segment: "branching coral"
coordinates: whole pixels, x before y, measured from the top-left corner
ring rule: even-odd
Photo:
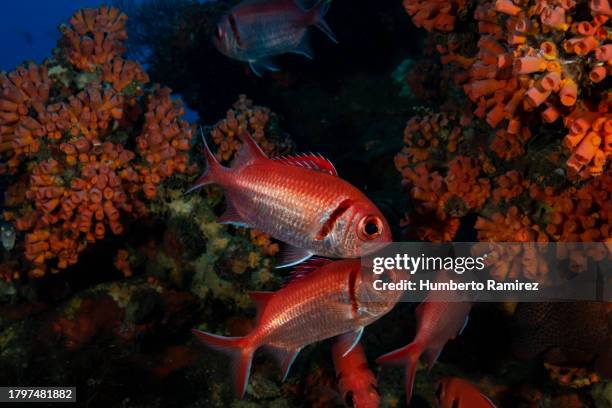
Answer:
[[[173,102],[170,95],[172,91],[168,88],[155,87],[148,97],[148,105],[142,134],[136,138],[138,154],[145,158],[146,164],[137,166],[144,182],[143,189],[147,198],[152,199],[156,194],[156,186],[176,172],[183,173],[187,170],[188,158],[187,151],[189,150],[192,131],[188,123],[181,119],[184,111],[180,102]]]
[[[402,173],[404,187],[409,191],[410,196],[415,202],[415,210],[419,215],[420,222],[425,224],[417,227],[417,233],[420,239],[426,239],[432,241],[451,241],[459,226],[459,219],[469,212],[480,209],[490,195],[490,181],[481,175],[483,171],[483,163],[477,158],[458,154],[458,145],[465,137],[464,129],[470,122],[469,116],[457,114],[450,111],[438,114],[429,113],[412,117],[408,122],[404,131],[404,146],[395,158],[395,167]],[[410,220],[414,221],[416,217],[409,217],[402,222],[407,226]]]
[[[172,102],[169,89],[156,86],[146,90],[147,76],[137,63],[121,59],[125,34],[124,25],[126,17],[115,8],[102,8],[78,11],[71,20],[71,27],[62,27],[63,36],[55,60],[47,60],[43,66],[30,64],[0,77],[0,121],[1,153],[7,158],[8,170],[15,175],[14,185],[24,186],[26,201],[9,203],[10,207],[4,213],[4,219],[14,222],[16,229],[25,233],[23,244],[25,257],[32,265],[30,276],[42,276],[49,266],[54,273],[76,263],[79,255],[89,244],[102,239],[109,233],[120,234],[124,231],[124,217],[135,218],[147,214],[146,201],[155,198],[157,185],[174,174],[186,172],[192,130],[181,118],[183,111],[179,102]],[[90,72],[85,76],[78,74],[80,70]]]
[[[267,108],[258,106],[254,106],[252,101],[247,99],[246,95],[240,95],[239,99],[227,113],[226,118],[217,123],[211,131],[212,140],[218,147],[216,155],[219,160],[227,163],[238,149],[240,145],[237,135],[240,129],[247,129],[252,136],[266,154],[270,157],[285,154],[293,148],[290,140],[286,135],[278,133],[277,129],[274,129],[277,120],[274,114]]]
[[[441,7],[436,3],[404,2],[415,24],[439,32],[428,36],[425,48],[438,50],[442,66],[440,76],[451,80],[472,103],[473,119],[457,124],[458,108],[443,103],[438,112],[411,118],[404,133],[404,146],[395,159],[417,216],[407,217],[402,224],[416,229],[419,238],[434,241],[453,239],[458,226],[469,212],[478,215],[475,225],[478,240],[495,249],[493,277],[500,280],[518,278],[548,282],[549,270],[536,242],[584,242],[586,252],[578,247],[559,247],[558,258],[569,260],[570,273],[585,270],[589,258],[599,262],[611,255],[605,244],[612,240],[610,196],[611,184],[609,162],[612,137],[612,98],[609,88],[611,33],[609,5],[607,1],[505,0],[484,0],[465,6],[474,10],[473,20],[466,16],[460,28],[435,29],[433,20],[442,12],[459,9],[453,2]],[[456,100],[451,88],[441,98],[445,102]],[[498,242],[518,243],[507,248]]]
[[[75,68],[85,71],[93,71],[97,68],[110,63],[114,58],[122,55],[125,50],[123,44],[127,37],[125,26],[127,16],[115,8],[110,8],[103,6],[98,9],[85,9],[77,11],[70,20],[70,26],[62,25],[60,29],[62,36],[60,46],[64,56]]]
[[[38,152],[40,145],[39,138],[46,134],[46,125],[52,125],[45,106],[49,98],[51,84],[46,67],[31,63],[26,66],[19,67],[14,71],[7,74],[0,72],[0,152],[8,156],[6,164],[0,170],[4,171],[9,170],[13,173],[19,164],[22,156]]]
[[[564,144],[572,153],[567,163],[569,169],[580,174],[584,177],[593,176],[598,176],[603,173],[609,157],[612,153],[612,102],[601,103],[598,111],[587,111],[578,109],[564,119],[565,124],[569,131],[564,140]]]
[[[445,1],[439,0],[432,1],[420,0],[404,0],[403,5],[410,16],[411,14],[414,24],[418,27],[422,27],[429,31],[436,30],[447,32],[453,30],[455,21],[459,13],[463,11],[468,1],[464,0]]]
[[[565,143],[572,155],[567,166],[585,177],[601,174],[609,158],[609,150],[600,129],[596,138],[587,130],[578,138],[576,130],[571,130],[573,118],[585,117],[588,122],[600,126],[610,120],[610,108],[600,104],[608,98],[598,90],[611,70],[612,44],[610,40],[611,29],[607,2],[590,1],[492,0],[480,2],[474,10],[474,29],[478,31],[477,50],[473,49],[472,42],[460,33],[453,33],[437,47],[441,54],[442,63],[454,66],[456,71],[454,78],[475,105],[474,114],[496,130],[491,147],[502,159],[511,160],[523,155],[525,144],[531,139],[534,128],[534,119],[540,118],[541,123],[550,124],[563,117],[570,132]],[[583,108],[584,104],[601,107],[593,112]],[[422,23],[414,15],[413,20],[417,26]]]
[[[609,242],[612,238],[612,175],[607,174],[592,180],[580,188],[571,187],[560,192],[552,188],[540,188],[534,185],[530,191],[531,197],[538,202],[546,205],[547,211],[546,233],[558,241],[565,242],[596,242],[605,241]]]

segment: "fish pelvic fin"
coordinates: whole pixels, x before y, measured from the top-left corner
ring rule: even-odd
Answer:
[[[405,365],[406,367],[406,376],[405,380],[406,400],[408,406],[412,396],[416,370],[418,362],[423,350],[419,343],[413,342],[408,345],[381,356],[376,359],[376,364]]]
[[[327,13],[331,4],[331,0],[320,0],[309,12],[311,16],[314,25],[330,38],[331,41],[337,44],[338,41],[335,35],[327,23],[324,19],[324,17]]]
[[[218,161],[210,149],[205,137],[201,127],[200,132],[203,143],[204,149],[204,154],[206,161],[206,168],[202,175],[198,178],[194,184],[184,193],[187,194],[204,186],[210,184],[217,182],[219,174],[225,169]]]
[[[252,163],[257,160],[267,159],[266,155],[247,131],[243,129],[238,132],[238,137],[243,144],[237,153],[231,164],[231,168],[238,168]]]
[[[226,337],[208,333],[194,329],[192,331],[200,341],[210,348],[225,353],[231,357],[231,370],[233,374],[236,395],[240,398],[244,396],[249,379],[253,354],[255,350],[251,345],[248,337]]]

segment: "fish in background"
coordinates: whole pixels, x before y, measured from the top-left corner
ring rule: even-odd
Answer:
[[[438,408],[495,408],[495,406],[489,398],[483,394],[471,383],[463,379],[455,377],[448,377],[442,379],[438,384],[436,391],[436,400]]]
[[[373,288],[373,280],[380,278],[372,273],[362,274],[360,259],[353,259],[332,261],[327,259],[314,259],[297,267],[292,280],[287,285],[275,292],[254,292],[250,294],[258,309],[257,323],[254,330],[244,337],[225,337],[193,329],[198,339],[211,348],[227,353],[233,358],[232,366],[236,393],[240,398],[244,395],[248,381],[253,354],[258,348],[265,346],[273,355],[280,366],[283,380],[285,379],[295,358],[303,347],[328,338],[340,336],[337,340],[338,353],[345,356],[357,345],[365,327],[389,312],[399,299],[402,291],[378,291]],[[386,271],[386,279],[392,282],[398,282],[404,274],[394,271]]]
[[[467,324],[469,313],[472,306],[470,302],[436,299],[436,295],[430,293],[427,297],[416,309],[417,325],[417,330],[415,338],[410,344],[381,356],[376,359],[377,364],[406,365],[406,372],[405,385],[407,402],[409,405],[412,395],[415,375],[418,361],[423,358],[429,370],[434,365],[447,342],[461,333]],[[446,279],[447,274],[441,273],[437,280]]]
[[[275,71],[280,70],[271,59],[275,56],[287,53],[296,53],[312,59],[313,55],[310,45],[308,30],[309,26],[315,26],[325,33],[333,42],[337,43],[335,35],[323,19],[329,8],[330,0],[322,0],[309,10],[304,9],[299,0],[246,0],[234,7],[219,21],[213,43],[220,52],[231,58],[249,63],[252,70],[256,75],[261,76],[264,69]]]
[[[285,156],[269,159],[245,131],[239,134],[242,146],[230,168],[221,166],[209,149],[204,140],[208,168],[189,191],[213,183],[219,184],[224,189],[227,207],[219,222],[251,227],[266,233],[284,243],[279,254],[279,267],[294,265],[314,255],[335,258],[356,258],[373,252],[392,241],[390,227],[381,212],[361,191],[339,177],[333,165],[327,160],[317,155]]]
[[[381,395],[377,383],[376,377],[369,368],[367,360],[361,344],[357,344],[348,354],[344,355],[343,343],[340,341],[333,343],[332,350],[332,355],[338,386],[342,400],[347,408],[376,408],[380,406]]]
[[[594,361],[596,370],[606,377],[612,377],[612,304],[604,302],[585,302],[531,303],[520,303],[517,307],[515,314],[517,329],[517,336],[513,343],[513,349],[516,356],[522,359],[531,359],[539,355],[543,355],[544,360],[554,365],[588,365]]]

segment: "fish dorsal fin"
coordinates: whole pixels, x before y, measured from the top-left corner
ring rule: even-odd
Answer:
[[[257,310],[257,314],[256,321],[259,321],[262,313],[268,303],[273,296],[274,292],[262,291],[254,291],[249,293],[249,297],[255,304]]]
[[[342,357],[344,357],[350,353],[359,342],[363,333],[364,327],[360,327],[353,331],[345,333],[337,337],[336,342],[338,349],[341,353]]]
[[[319,154],[308,153],[306,154],[282,156],[274,157],[273,160],[289,165],[300,167],[322,172],[335,176],[339,176],[334,166],[330,161]]]
[[[287,278],[284,284],[284,286],[304,278],[320,268],[334,261],[330,259],[317,257],[316,258],[312,258],[296,266]]]
[[[238,137],[242,143],[242,145],[232,162],[231,168],[236,168],[244,166],[252,163],[258,160],[267,159],[266,155],[257,144],[250,134],[246,130],[242,130],[238,132]]]

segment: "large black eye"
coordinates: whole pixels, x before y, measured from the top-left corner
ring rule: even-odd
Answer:
[[[345,402],[346,407],[353,408],[354,406],[353,396],[353,392],[352,391],[348,391],[345,395],[344,404]]]
[[[383,226],[383,221],[377,216],[367,216],[362,218],[359,224],[358,230],[358,234],[361,239],[366,241],[375,239],[382,234]]]
[[[378,233],[378,225],[373,221],[368,221],[365,226],[365,230],[366,234],[371,235]]]

